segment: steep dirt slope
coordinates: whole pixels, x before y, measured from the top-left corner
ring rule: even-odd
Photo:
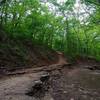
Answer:
[[[0,73],[2,74],[6,72],[4,71],[13,71],[17,69],[20,69],[34,67],[38,67],[52,64],[57,62],[58,61],[58,57],[57,52],[44,45],[39,44],[27,39],[20,39],[20,40],[18,39],[9,37],[3,30],[0,30]]]

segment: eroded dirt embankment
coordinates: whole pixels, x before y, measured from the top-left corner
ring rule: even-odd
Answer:
[[[40,43],[34,42],[30,39],[26,38],[22,39],[23,38],[13,36],[13,35],[11,36],[7,33],[0,27],[0,74],[6,74],[7,71],[13,71],[22,69],[35,67],[39,66],[39,67],[52,64],[57,63],[58,59],[58,56],[55,50],[52,49],[46,45]]]

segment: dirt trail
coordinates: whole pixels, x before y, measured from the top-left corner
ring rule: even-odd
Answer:
[[[59,68],[63,66],[61,65],[68,65],[69,64],[66,59],[65,59],[63,54],[59,52],[58,53],[58,62],[54,64],[48,66],[44,66],[33,68],[29,68],[13,71],[15,72],[6,72],[6,77],[8,75],[12,76],[10,75],[21,75],[31,73],[36,73],[42,71],[50,70],[54,70]],[[2,76],[1,75],[1,77],[2,77]],[[4,77],[4,76],[3,75],[3,77]]]
[[[68,64],[67,59],[65,58],[63,53],[59,52],[58,53],[58,57],[59,59],[57,64],[60,65]]]
[[[92,71],[87,69],[81,68],[70,69],[66,68],[69,66],[63,67],[61,66],[66,65],[68,64],[62,54],[59,54],[59,59],[58,63],[48,66],[44,66],[40,68],[35,68],[27,69],[19,71],[12,73],[8,73],[11,74],[9,77],[7,77],[0,79],[0,100],[100,100],[100,71]],[[50,79],[49,81],[50,85],[50,89],[49,91],[45,93],[45,96],[40,98],[36,98],[31,96],[26,95],[26,92],[30,90],[35,83],[40,79],[41,75],[43,75],[47,74],[47,70],[49,74],[50,72]]]
[[[63,68],[61,71],[62,73],[55,71],[53,72],[54,76],[53,76],[51,81],[52,87],[51,93],[54,99],[55,100],[100,100],[100,71],[91,71],[87,69],[82,69],[82,68],[70,70],[69,69],[69,72],[67,68]],[[57,74],[59,75],[54,75]]]
[[[26,91],[27,91],[34,85],[36,80],[40,80],[38,79],[42,76],[41,75],[45,74],[45,70],[49,70],[47,69],[51,70],[56,69],[59,67],[62,67],[57,65],[67,64],[65,60],[62,56],[62,55],[57,56],[59,57],[59,59],[58,63],[51,65],[47,67],[47,66],[40,67],[38,68],[33,68],[25,69],[18,71],[20,70],[13,72],[9,72],[6,74],[10,75],[10,76],[2,78],[1,80],[0,78],[0,100],[39,100],[34,98],[35,97],[30,97],[26,95],[25,96]],[[53,100],[53,98],[49,95],[51,94],[46,94],[46,96],[42,99],[45,100]]]

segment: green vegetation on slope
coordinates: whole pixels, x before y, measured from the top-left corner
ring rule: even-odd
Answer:
[[[81,8],[75,8],[76,0],[66,0],[66,2],[62,4],[60,4],[55,0],[49,0],[45,3],[41,0],[42,1],[36,0],[2,0],[0,7],[0,24],[4,29],[6,33],[7,34],[3,37],[0,32],[0,38],[7,41],[5,36],[9,37],[9,39],[13,41],[8,44],[11,44],[5,47],[3,43],[0,43],[0,48],[2,48],[6,50],[8,50],[8,48],[12,48],[12,45],[16,47],[14,47],[18,52],[17,56],[18,55],[23,57],[24,59],[24,54],[26,54],[25,49],[26,48],[17,41],[22,41],[30,40],[33,44],[38,43],[38,44],[47,46],[53,49],[58,50],[63,52],[72,59],[73,58],[77,56],[90,56],[100,60],[100,9],[99,2],[91,2],[91,0],[86,1],[80,0],[82,2],[81,3],[77,5],[83,6],[82,7],[83,12],[80,12]],[[49,4],[56,8],[53,12],[49,10],[53,7],[48,7]],[[75,9],[77,9],[76,11],[75,13]]]

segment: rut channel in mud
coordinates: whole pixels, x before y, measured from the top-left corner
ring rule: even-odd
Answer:
[[[41,98],[45,97],[46,93],[50,92],[49,91],[50,86],[49,82],[50,76],[49,74],[45,74],[41,76],[39,80],[35,81],[35,84],[31,87],[32,88],[25,93],[25,94],[29,96],[32,96],[36,98]]]

